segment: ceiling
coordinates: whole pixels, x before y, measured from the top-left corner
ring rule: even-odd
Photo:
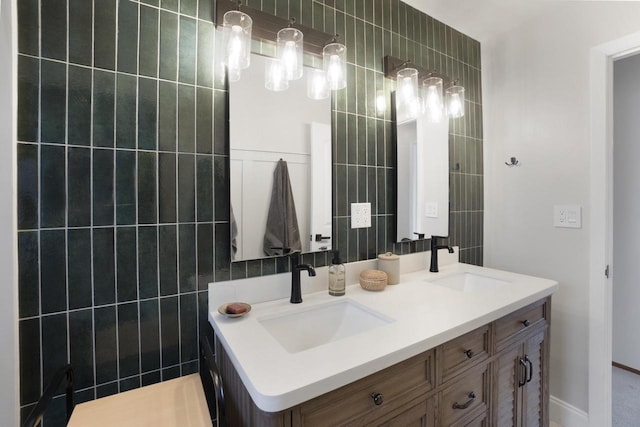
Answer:
[[[550,6],[551,1],[529,0],[402,0],[416,8],[475,39],[482,42],[493,36],[509,30]]]

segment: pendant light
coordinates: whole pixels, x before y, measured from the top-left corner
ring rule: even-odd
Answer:
[[[323,66],[330,90],[338,90],[346,88],[346,48],[343,44],[336,42],[337,34],[333,39],[331,43],[327,44],[323,49]]]
[[[423,111],[426,118],[429,122],[436,123],[440,122],[442,120],[444,111],[443,94],[443,82],[442,78],[434,76],[430,76],[423,81],[422,90]]]
[[[446,102],[446,107],[448,116],[452,118],[458,118],[464,116],[465,102],[465,91],[464,87],[458,85],[457,81],[453,81],[452,85],[447,88],[445,92]]]
[[[414,68],[404,68],[397,72],[397,85],[396,98],[399,120],[405,120],[417,118],[420,109],[419,107],[418,82],[418,70]]]
[[[328,98],[330,94],[329,86],[326,77],[324,70],[320,69],[312,69],[308,71],[307,86],[307,95],[310,99],[319,100]]]
[[[232,10],[225,13],[223,19],[224,60],[228,70],[229,81],[237,81],[240,77],[240,70],[248,68],[250,64],[251,36],[252,28],[252,18],[248,15],[238,10]]]
[[[284,68],[281,62],[278,58],[272,58],[266,60],[265,79],[265,86],[268,90],[275,91],[283,91],[289,88],[289,82],[286,77]]]
[[[303,73],[303,33],[297,29],[290,26],[277,32],[277,56],[284,68],[287,80],[296,80],[302,77]]]

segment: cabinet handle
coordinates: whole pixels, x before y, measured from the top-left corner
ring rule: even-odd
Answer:
[[[371,398],[372,398],[374,403],[378,406],[382,404],[383,402],[383,396],[381,393],[377,393],[375,392],[371,394]]]
[[[519,358],[519,362],[520,366],[524,367],[524,379],[519,379],[518,382],[519,387],[520,387],[524,386],[527,382],[528,370],[528,366],[524,358]]]
[[[530,325],[530,321],[528,320],[523,320],[525,321],[521,321],[522,325],[525,327],[531,326]]]
[[[532,361],[528,358],[528,355],[525,355],[525,362],[527,362],[529,366],[528,369],[528,374],[526,382],[528,383],[531,382],[532,378],[533,369],[533,365]]]
[[[467,358],[471,359],[474,355],[474,353],[472,349],[467,349],[469,350],[464,351],[464,353],[467,357]]]
[[[476,397],[475,393],[473,391],[468,394],[469,400],[463,404],[458,404],[456,401],[453,405],[453,409],[465,409],[467,408],[475,401]]]

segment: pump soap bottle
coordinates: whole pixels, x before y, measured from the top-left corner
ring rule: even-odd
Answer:
[[[335,296],[340,296],[345,295],[345,267],[341,260],[339,255],[339,251],[335,251],[334,256],[332,260],[332,264],[329,268],[329,294]]]

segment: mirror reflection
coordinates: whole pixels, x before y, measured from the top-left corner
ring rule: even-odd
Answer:
[[[428,238],[432,236],[448,236],[449,228],[449,162],[448,131],[449,121],[445,119],[435,123],[429,120],[425,114],[418,114],[415,119],[403,114],[396,114],[397,180],[397,238],[398,242]]]
[[[283,254],[292,249],[305,252],[331,249],[332,242],[331,181],[331,99],[314,100],[307,98],[307,67],[303,79],[290,81],[287,91],[276,92],[265,89],[265,68],[268,58],[252,54],[251,67],[243,71],[240,81],[229,83],[230,181],[232,217],[232,261],[247,260]]]

